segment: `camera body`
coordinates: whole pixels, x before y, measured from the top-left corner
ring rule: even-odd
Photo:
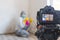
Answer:
[[[37,36],[39,40],[57,40],[57,39],[60,34],[59,35],[60,31],[60,27],[56,25],[59,24],[60,24],[60,11],[54,10],[54,8],[50,6],[44,6],[46,7],[39,9],[41,10],[37,12],[37,25],[42,25],[42,29],[38,29],[36,33],[36,37]]]

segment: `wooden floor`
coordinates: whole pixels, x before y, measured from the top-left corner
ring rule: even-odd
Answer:
[[[20,37],[19,37],[15,35],[0,35],[0,40],[38,40],[36,36],[32,35],[31,34],[28,38]],[[60,38],[59,36],[57,40],[60,40]]]
[[[31,39],[29,40],[38,40],[36,36],[32,35],[31,34],[29,38]]]
[[[19,37],[15,35],[0,35],[0,40],[37,40],[37,37],[33,35],[31,35],[27,38],[23,37]]]

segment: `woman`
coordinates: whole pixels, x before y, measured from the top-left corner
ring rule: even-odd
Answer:
[[[20,29],[16,31],[16,35],[24,37],[28,37],[29,36],[29,32],[26,30],[28,29],[24,23],[25,22],[23,22],[26,17],[26,15],[24,11],[22,11],[19,18],[20,26],[19,24]]]

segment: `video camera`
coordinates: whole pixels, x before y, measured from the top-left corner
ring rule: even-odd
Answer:
[[[56,25],[59,24],[60,24],[60,11],[54,10],[54,8],[50,6],[44,6],[46,7],[39,9],[41,10],[37,12],[37,25],[42,25],[43,27],[43,32],[42,30],[38,30],[36,33],[36,37],[37,36],[39,40],[57,40],[57,39],[60,34],[60,27]]]

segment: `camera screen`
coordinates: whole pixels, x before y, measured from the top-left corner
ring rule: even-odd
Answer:
[[[53,21],[53,14],[42,14],[42,21]]]

